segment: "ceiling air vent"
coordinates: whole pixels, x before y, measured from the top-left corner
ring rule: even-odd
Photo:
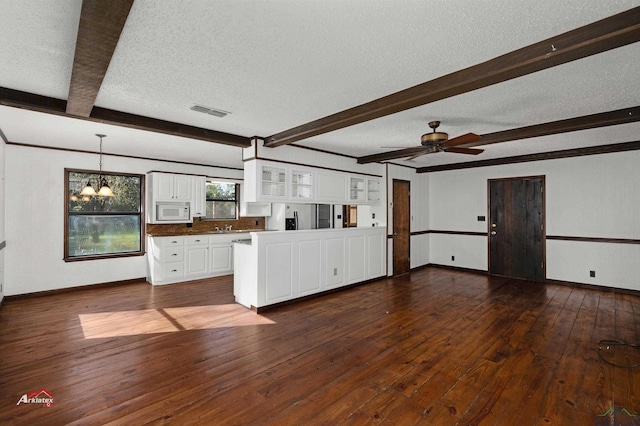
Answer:
[[[197,105],[193,105],[190,109],[194,111],[204,113],[218,117],[224,117],[229,114],[231,113],[229,112],[204,106],[195,104]]]

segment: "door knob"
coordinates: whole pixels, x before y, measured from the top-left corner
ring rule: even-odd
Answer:
[[[498,233],[495,231],[491,231],[491,235],[495,235]]]

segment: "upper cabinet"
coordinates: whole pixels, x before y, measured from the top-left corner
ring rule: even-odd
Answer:
[[[347,186],[347,174],[340,172],[321,170],[316,171],[316,200],[320,203],[346,204],[347,198],[346,192]]]
[[[354,204],[366,202],[366,178],[359,176],[349,176],[349,203],[354,203]]]
[[[147,192],[146,196],[147,204],[147,223],[187,223],[192,222],[193,217],[203,217],[206,213],[206,180],[205,176],[186,175],[160,172],[150,172],[147,177]],[[158,217],[157,206],[159,204],[169,204],[184,203],[189,205],[189,217],[185,219],[167,220],[166,218],[162,220]]]
[[[251,160],[245,162],[244,201],[249,202],[284,202],[307,203],[348,204],[362,204],[379,202],[381,194],[380,189],[381,178],[358,175],[337,171],[286,164],[264,160]]]
[[[314,173],[309,170],[302,170],[298,168],[290,168],[291,193],[291,199],[298,201],[314,201]]]
[[[191,212],[193,217],[204,217],[206,214],[206,178],[203,176],[191,176],[192,193],[191,206]]]
[[[372,204],[379,203],[381,199],[381,179],[377,178],[367,177],[367,202]]]
[[[156,201],[179,201],[190,202],[192,198],[191,188],[192,176],[166,173],[150,173],[153,198]]]
[[[381,179],[377,177],[371,177],[353,176],[349,176],[349,204],[376,204],[380,202],[381,196]]]

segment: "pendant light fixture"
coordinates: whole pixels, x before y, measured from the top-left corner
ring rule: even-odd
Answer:
[[[88,180],[87,184],[82,190],[80,194],[84,196],[82,201],[86,200],[84,197],[97,196],[113,197],[114,193],[109,186],[106,178],[102,174],[102,148],[103,138],[107,136],[103,134],[96,134],[100,139],[100,159],[99,168],[100,172],[98,180],[98,184],[99,190],[96,192],[92,185],[90,180]]]

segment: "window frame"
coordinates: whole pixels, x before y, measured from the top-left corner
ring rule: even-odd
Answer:
[[[63,217],[64,221],[64,237],[63,260],[66,262],[72,262],[94,260],[120,258],[142,256],[146,254],[145,239],[146,216],[145,213],[145,199],[146,177],[144,174],[115,172],[110,172],[95,170],[68,168],[64,168],[64,213]],[[106,212],[99,214],[101,212],[92,212],[85,214],[73,214],[73,216],[106,216],[139,215],[140,219],[140,247],[139,251],[135,251],[115,253],[98,254],[82,256],[69,256],[69,220],[70,216],[69,207],[69,173],[83,173],[107,176],[117,176],[136,177],[140,179],[140,209],[138,213],[113,212]]]
[[[223,221],[240,220],[240,183],[231,181],[220,180],[212,179],[207,179],[205,183],[205,215],[206,213],[207,202],[212,201],[219,201],[226,202],[233,201],[235,204],[235,218],[212,218],[204,216],[200,220],[213,221]],[[210,183],[214,183],[235,184],[235,196],[234,200],[222,199],[210,199],[206,197],[206,185]]]

